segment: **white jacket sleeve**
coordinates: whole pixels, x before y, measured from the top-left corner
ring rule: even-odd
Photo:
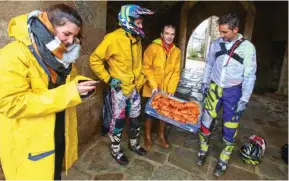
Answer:
[[[256,78],[256,71],[257,67],[256,56],[256,52],[255,48],[253,44],[249,44],[252,46],[248,46],[245,50],[245,55],[243,64],[244,66],[244,70],[242,88],[242,96],[240,100],[247,102],[248,102],[250,98],[253,91]]]

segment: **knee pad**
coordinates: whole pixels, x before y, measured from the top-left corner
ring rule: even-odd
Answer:
[[[128,133],[130,139],[134,139],[138,138],[140,130],[140,127],[136,128],[129,128]]]

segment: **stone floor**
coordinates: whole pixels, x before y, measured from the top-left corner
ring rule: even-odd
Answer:
[[[268,94],[266,95],[253,95],[248,105],[245,113],[242,117],[235,147],[232,157],[229,163],[229,167],[225,175],[218,177],[214,176],[214,169],[222,147],[221,126],[220,122],[216,125],[216,129],[211,139],[211,145],[209,151],[209,156],[204,166],[197,166],[195,162],[196,155],[199,148],[198,143],[197,135],[177,128],[169,125],[167,127],[167,133],[168,140],[171,144],[170,149],[164,149],[160,147],[156,138],[156,134],[153,134],[154,143],[152,148],[145,157],[139,156],[131,152],[127,147],[127,136],[124,135],[121,145],[130,162],[125,166],[121,166],[114,161],[109,152],[109,140],[107,136],[100,136],[92,142],[90,146],[80,157],[72,169],[70,169],[67,176],[63,175],[63,179],[78,180],[84,179],[91,180],[212,180],[216,179],[227,180],[288,180],[288,165],[281,159],[280,148],[283,144],[288,143],[288,102],[287,98]],[[266,151],[262,161],[258,166],[252,166],[244,163],[239,156],[238,152],[242,144],[253,134],[259,135],[264,137],[267,143]],[[143,126],[142,124],[141,139],[141,145],[143,145]]]

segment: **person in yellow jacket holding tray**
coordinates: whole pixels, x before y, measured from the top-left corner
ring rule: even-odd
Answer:
[[[129,149],[140,155],[146,155],[146,150],[140,147],[138,139],[140,130],[139,118],[141,107],[140,95],[139,92],[145,81],[145,77],[142,73],[142,53],[141,38],[144,38],[143,25],[143,20],[144,16],[153,14],[153,12],[149,10],[136,5],[125,5],[122,6],[118,16],[120,28],[106,35],[104,39],[90,56],[90,65],[95,74],[106,83],[110,85],[111,89],[112,109],[112,119],[109,124],[109,132],[108,134],[111,140],[111,155],[119,164],[124,165],[128,164],[128,158],[125,156],[120,147],[120,143],[125,122],[125,117],[126,107],[131,108],[128,110],[129,124],[128,132],[129,138]],[[109,68],[108,72],[104,67],[104,61],[107,61]]]
[[[83,23],[81,18],[77,12],[72,8],[63,4],[59,4],[51,7],[46,11],[33,11],[27,14],[21,15],[14,18],[10,21],[8,28],[8,35],[17,39],[0,49],[0,139],[0,157],[2,166],[6,180],[60,180],[61,176],[63,159],[65,162],[66,172],[78,158],[77,119],[75,106],[81,103],[83,98],[94,92],[96,82],[85,77],[76,75],[76,71],[73,65],[74,61],[79,57],[80,51],[80,30]]]
[[[170,24],[164,26],[161,33],[161,37],[153,41],[147,48],[144,53],[143,64],[143,71],[147,78],[147,82],[145,84],[143,88],[143,96],[148,98],[158,91],[162,91],[166,92],[170,95],[174,95],[180,78],[180,62],[181,60],[180,49],[175,46],[173,42],[175,35],[175,27]],[[147,149],[150,149],[152,144],[151,137],[151,122],[153,118],[149,115],[146,114],[145,125],[145,145]],[[165,138],[164,134],[165,130],[165,122],[159,119],[159,138],[161,145],[165,148],[169,148],[169,145]]]

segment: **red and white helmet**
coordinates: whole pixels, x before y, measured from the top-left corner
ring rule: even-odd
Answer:
[[[256,143],[261,146],[262,150],[262,157],[264,155],[266,148],[266,144],[265,140],[261,137],[254,135],[252,135],[249,139],[249,143],[251,141]]]

